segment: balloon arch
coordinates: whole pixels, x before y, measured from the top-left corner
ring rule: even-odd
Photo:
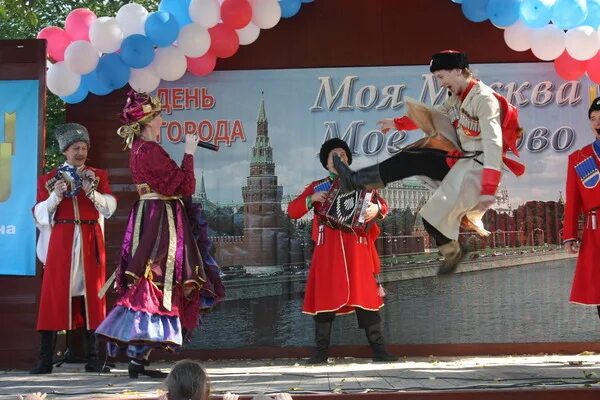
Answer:
[[[282,18],[290,18],[298,13],[303,3],[309,3],[314,0],[161,0],[157,11],[149,13],[143,6],[133,3],[125,4],[114,17],[98,17],[89,9],[81,8],[71,11],[65,20],[64,29],[54,26],[44,27],[37,36],[48,41],[48,58],[53,62],[47,70],[47,88],[68,103],[81,102],[88,94],[105,95],[128,84],[136,90],[150,92],[157,88],[161,80],[173,81],[182,77],[186,71],[197,76],[206,76],[214,70],[217,58],[228,58],[235,54],[240,45],[252,44],[258,37],[261,29],[273,28]],[[515,51],[531,51],[540,60],[553,61],[557,74],[565,80],[578,80],[586,74],[594,83],[600,83],[600,0],[450,0],[461,6],[464,16],[474,23],[488,20],[497,27],[504,30],[504,39],[508,47]]]
[[[303,3],[310,3],[314,0],[161,0],[157,11],[149,13],[143,6],[131,2],[120,8],[116,15],[97,17],[94,12],[86,8],[73,9],[65,19],[64,29],[56,26],[45,27],[38,34],[38,38],[47,40],[47,54],[51,64],[47,71],[47,88],[68,103],[79,103],[89,94],[106,95],[128,84],[138,91],[151,92],[157,88],[161,80],[173,81],[182,77],[186,71],[197,76],[206,76],[214,70],[217,58],[228,58],[236,53],[240,45],[252,44],[258,37],[261,29],[271,29],[283,18],[290,18],[298,13]]]

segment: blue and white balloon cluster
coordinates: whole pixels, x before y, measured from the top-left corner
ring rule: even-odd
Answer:
[[[504,28],[504,38],[507,46],[516,51],[531,51],[538,59],[546,61],[554,60],[557,73],[565,79],[579,79],[585,72],[595,82],[600,83],[600,36],[599,32],[600,20],[600,0],[451,0],[455,3],[459,3],[466,18],[474,22],[482,22],[488,20],[497,27]]]
[[[88,94],[105,95],[128,84],[138,91],[151,92],[157,88],[161,80],[174,81],[182,77],[186,71],[198,76],[207,75],[214,70],[217,58],[227,58],[235,54],[240,45],[247,45],[257,40],[261,29],[273,28],[282,18],[289,18],[297,14],[303,4],[314,0],[161,0],[157,11],[149,13],[143,6],[131,2],[120,8],[115,17],[98,17],[89,9],[81,8],[71,11],[65,21],[65,29],[54,26],[45,27],[38,34],[38,38],[47,40],[48,57],[54,63],[49,66],[46,79],[48,89],[68,103],[77,103],[85,99]]]

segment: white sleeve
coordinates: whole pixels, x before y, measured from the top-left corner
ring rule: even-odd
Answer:
[[[54,215],[58,205],[62,201],[53,191],[46,200],[38,203],[34,206],[33,214],[36,225],[40,232],[36,247],[36,253],[39,260],[43,263],[45,263],[49,241],[52,229]]]
[[[104,218],[110,218],[116,209],[116,200],[113,195],[103,194],[93,190],[88,197],[92,202],[97,210],[101,213]]]
[[[478,117],[480,126],[483,151],[483,157],[484,167],[502,171],[502,132],[500,118],[500,109],[499,104],[495,97],[491,94],[487,96],[480,96],[478,103],[475,107],[477,117]]]
[[[48,226],[52,225],[53,217],[57,207],[61,200],[54,192],[51,192],[50,196],[45,200],[36,204],[33,211],[35,222],[38,227],[43,226]]]

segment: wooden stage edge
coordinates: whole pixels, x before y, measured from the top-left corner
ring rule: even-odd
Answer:
[[[577,354],[585,352],[600,353],[600,342],[549,342],[547,343],[480,343],[458,344],[424,344],[386,345],[389,350],[400,357],[414,357],[431,356],[448,357],[461,356],[506,355],[557,354]],[[178,353],[154,352],[154,359],[169,360],[177,360],[187,358],[200,360],[239,359],[292,358],[306,358],[312,356],[315,348],[309,347],[256,347],[252,348],[218,349],[185,349]],[[329,357],[350,357],[369,358],[372,350],[367,346],[354,345],[350,346],[334,346],[329,349]]]

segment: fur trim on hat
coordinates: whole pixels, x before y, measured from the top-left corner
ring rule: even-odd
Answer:
[[[348,160],[348,165],[352,164],[352,153],[349,147],[346,142],[341,139],[337,138],[331,138],[323,143],[320,150],[319,154],[319,158],[321,163],[326,170],[327,168],[327,163],[329,154],[333,149],[338,148],[342,148],[346,153]]]
[[[453,50],[446,50],[439,53],[433,55],[430,64],[430,72],[435,72],[439,70],[446,70],[461,69],[468,68],[469,64],[467,54]]]
[[[588,111],[588,118],[591,119],[591,113],[595,111],[600,111],[600,97],[598,97],[592,101]]]
[[[79,141],[84,142],[90,147],[90,143],[89,134],[87,130],[83,125],[76,123],[68,123],[57,126],[54,131],[54,134],[58,142],[59,148],[61,152],[65,151],[74,143]]]

